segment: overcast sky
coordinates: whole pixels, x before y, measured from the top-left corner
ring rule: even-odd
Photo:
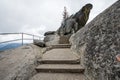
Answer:
[[[69,15],[73,14],[80,10],[82,6],[83,6],[88,3],[89,3],[93,4],[93,8],[90,15],[89,21],[90,21],[97,15],[114,3],[114,2],[118,0],[0,0],[0,33],[9,32],[22,32],[29,33],[33,34],[42,35],[47,31],[52,31],[57,30],[60,26],[62,20],[62,16],[64,8],[64,6],[66,6],[69,13]]]

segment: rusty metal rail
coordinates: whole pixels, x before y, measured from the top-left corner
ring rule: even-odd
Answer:
[[[21,41],[22,45],[24,44],[24,40],[33,40],[34,42],[34,39],[42,40],[40,39],[43,38],[37,35],[30,34],[26,33],[0,33],[0,35],[5,35],[3,36],[8,35],[19,35],[17,34],[21,35],[21,38],[19,39],[10,40],[6,41],[0,42],[0,44],[5,43],[7,43],[17,41]],[[24,38],[24,34],[25,35],[32,37],[33,38]]]

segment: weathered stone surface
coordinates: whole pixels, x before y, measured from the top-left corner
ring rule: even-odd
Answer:
[[[63,35],[65,36],[60,36],[59,39],[59,44],[70,44],[69,39],[71,35]]]
[[[116,55],[119,54],[120,54],[120,0],[114,4],[99,15],[93,20],[88,24],[77,32],[77,33],[72,36],[70,40],[72,44],[72,49],[74,52],[75,53],[79,54],[81,58],[81,62],[84,67],[85,65],[85,75],[86,80],[120,80],[120,61],[119,63],[116,59]]]
[[[55,35],[46,35],[44,39],[44,42],[48,42],[54,40]]]
[[[92,4],[87,4],[81,8],[75,15],[72,15],[64,20],[61,25],[61,27],[55,32],[60,36],[59,41],[60,44],[68,44],[69,42],[69,40],[72,34],[77,32],[80,28],[84,27],[84,26],[86,23],[89,17],[90,10],[92,9]]]
[[[45,47],[46,46],[44,42],[40,40],[34,40],[34,44],[40,47]]]
[[[44,36],[50,35],[54,35],[55,33],[55,31],[49,31],[45,33]]]
[[[68,18],[63,21],[60,28],[57,30],[57,33],[60,35],[66,35],[71,34],[71,35],[76,32],[81,28],[84,27],[84,26],[86,23],[89,17],[90,10],[92,9],[92,4],[87,4],[81,8],[75,15],[72,15]]]
[[[54,44],[52,45],[57,44],[59,43],[59,37],[56,33],[55,31],[49,31],[44,34],[45,38],[44,36],[44,41],[46,46],[52,46],[50,45]]]
[[[62,22],[61,27],[57,30],[57,34],[59,34],[61,36],[71,34],[72,35],[75,31],[78,25],[78,24],[75,20],[74,18],[73,20],[71,16],[70,18],[68,18],[64,21]]]
[[[26,45],[18,48],[16,49],[9,50],[2,52],[0,52],[0,80],[29,80],[29,78],[33,76],[36,73],[35,68],[37,64],[35,63],[37,63],[37,59],[39,59],[42,55],[41,48],[38,47],[34,45],[30,44],[31,45]]]
[[[44,39],[45,45],[48,46],[52,45],[59,44],[59,38],[60,36],[56,34],[53,35],[49,34],[51,35],[46,35]]]
[[[40,73],[36,75],[32,78],[30,80],[84,80],[84,75],[82,74],[77,74],[79,73],[74,74],[70,73]],[[48,78],[49,78],[50,79],[48,79]]]

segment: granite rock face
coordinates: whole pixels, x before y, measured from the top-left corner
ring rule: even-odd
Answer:
[[[46,46],[55,45],[53,44],[58,44],[59,42],[59,35],[57,35],[54,31],[54,35],[53,33],[48,34],[47,32],[47,36],[45,32],[44,36],[45,35],[44,41]]]
[[[42,56],[42,48],[40,48],[37,46],[30,44],[29,45],[25,45],[15,49],[8,50],[1,52],[0,53],[0,80],[29,80],[29,78],[33,76],[33,75],[37,73],[35,70],[35,68],[37,65],[37,59],[40,59]]]
[[[36,45],[40,47],[46,47],[45,43],[43,41],[39,40],[34,40],[34,45]]]
[[[120,0],[119,0],[110,7],[97,16],[97,17],[84,27],[81,29],[75,34],[74,33],[70,39],[71,45],[72,43],[72,47],[71,49],[76,53],[80,55],[81,64],[85,67],[85,72],[86,80],[120,80],[120,61],[119,63],[116,59],[116,55],[119,54],[120,54]]]
[[[87,4],[81,8],[76,14],[72,15],[69,17],[65,18],[62,22],[61,26],[60,27],[57,31],[49,31],[44,34],[45,38],[44,39],[45,44],[48,46],[56,44],[69,44],[69,40],[72,34],[77,32],[80,28],[84,27],[84,26],[89,18],[90,11],[92,8],[92,4]]]
[[[68,39],[69,41],[70,36],[68,35],[72,35],[72,34],[77,32],[80,28],[84,27],[84,26],[89,18],[89,15],[92,8],[92,4],[87,4],[81,8],[76,14],[72,15],[64,20],[63,21],[60,27],[57,31],[57,34],[61,36],[65,36],[69,37]]]
[[[55,33],[55,31],[49,31],[45,33],[44,36],[50,35],[54,35]]]

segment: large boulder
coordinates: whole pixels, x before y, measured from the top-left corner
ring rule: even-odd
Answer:
[[[45,39],[44,37],[44,42],[48,42],[54,40],[55,35],[55,31],[49,31],[44,33]]]
[[[44,34],[45,38],[44,39],[45,44],[48,46],[58,44],[69,44],[69,40],[72,34],[77,32],[80,28],[84,27],[84,26],[89,18],[89,14],[91,9],[92,9],[92,4],[87,4],[81,8],[75,15],[72,15],[64,20],[63,21],[60,27],[57,31],[49,31]]]
[[[83,27],[84,27],[84,26],[89,18],[89,14],[91,9],[92,9],[92,4],[87,4],[81,8],[75,15],[72,15],[64,20],[63,21],[60,27],[56,32],[60,37],[59,40],[60,38],[59,43],[65,44],[69,44],[69,40],[72,34],[76,33],[77,31]]]
[[[40,47],[46,47],[45,42],[44,42],[40,40],[36,40],[35,38],[34,43],[34,44]]]
[[[74,52],[75,53],[80,55],[81,65],[83,65],[85,68],[85,80],[120,80],[120,62],[116,60],[116,55],[120,54],[120,0],[114,4],[99,15],[93,20],[88,24],[77,32],[76,34],[72,35],[72,37],[70,39],[71,45],[72,43],[72,48],[71,48]]]
[[[59,44],[59,35],[57,35],[55,31],[49,31],[45,33],[44,36],[45,36],[44,41],[46,46],[51,46],[52,45]]]
[[[72,34],[77,32],[80,28],[84,27],[84,26],[89,18],[89,14],[91,9],[92,9],[92,4],[87,4],[81,8],[75,15],[72,15],[64,20],[61,25],[61,26],[57,31],[57,32],[60,36],[67,35],[71,35],[69,34],[73,35]]]
[[[55,31],[49,31],[45,33],[44,36],[50,35],[54,35],[55,33]]]

